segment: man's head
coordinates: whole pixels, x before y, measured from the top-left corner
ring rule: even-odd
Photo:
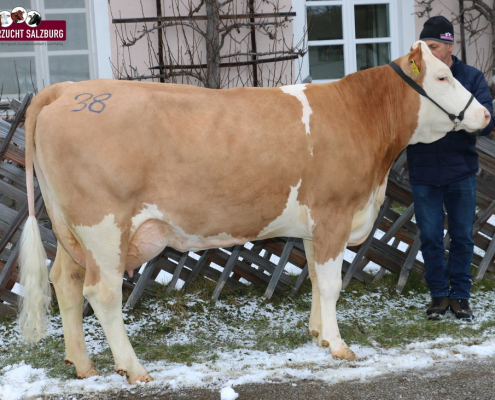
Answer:
[[[451,54],[453,50],[454,38],[454,33],[452,24],[443,16],[436,16],[428,19],[425,23],[422,31],[421,31],[419,39],[425,41],[427,45],[428,45],[434,56],[446,64],[450,67],[452,64],[452,59]]]

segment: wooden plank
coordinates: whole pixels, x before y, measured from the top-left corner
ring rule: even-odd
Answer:
[[[493,214],[495,210],[495,199],[486,209],[479,213],[473,225],[473,236],[477,234],[481,228],[488,220]]]
[[[162,252],[151,260],[147,262],[143,272],[140,277],[130,295],[125,305],[126,307],[133,308],[137,302],[144,292],[154,272],[157,267],[158,262],[164,253]]]
[[[17,146],[21,148],[21,150],[25,150],[25,134],[24,129],[18,127],[14,133],[14,135],[12,139],[11,138],[11,143],[13,143]],[[0,118],[0,139],[5,139],[11,127],[11,124],[3,119]]]
[[[21,208],[12,222],[9,228],[4,235],[0,240],[0,254],[2,252],[22,223],[26,218],[29,212],[28,207],[28,202],[26,201]],[[35,191],[34,196],[35,202],[38,202],[41,196],[41,191],[38,187]],[[40,202],[43,202],[42,198]]]
[[[191,284],[199,275],[201,271],[208,261],[208,259],[212,253],[212,249],[209,249],[204,251],[200,258],[196,263],[192,271],[187,280],[184,284],[183,289],[186,290]]]
[[[25,166],[25,158],[24,151],[17,147],[13,146],[9,146],[6,151],[4,155],[4,157],[20,165]],[[3,144],[4,140],[3,138],[0,138],[0,145]]]
[[[233,250],[226,264],[214,290],[212,296],[212,300],[218,300],[219,296],[225,285],[227,280],[229,277],[237,261],[241,250],[244,247],[240,245],[236,245]]]
[[[17,184],[23,186],[24,189],[26,185],[25,171],[13,164],[4,162],[0,162],[0,175],[12,180]]]
[[[187,16],[175,16],[149,17],[127,18],[113,18],[111,23],[129,23],[152,22],[166,22],[187,21],[191,21],[208,20],[206,15],[189,15]],[[262,18],[284,18],[296,16],[296,12],[283,12],[279,13],[255,13],[253,17],[259,19]],[[227,19],[229,20],[246,19],[250,19],[250,14],[230,14],[228,15],[220,15],[219,19],[223,20]]]
[[[299,276],[294,287],[289,296],[291,298],[295,297],[295,296],[301,288],[308,277],[309,275],[309,268],[307,262],[305,266]]]
[[[162,257],[158,265],[162,270],[167,272],[173,274],[176,269],[177,265],[170,260],[178,261],[182,253],[180,253],[170,248],[166,249],[165,257]],[[220,276],[220,271],[211,267],[207,264],[202,270],[202,274],[204,277],[213,281],[217,281]],[[188,257],[185,264],[187,268],[183,268],[180,274],[180,278],[185,282],[188,278],[194,265],[198,261],[190,257]],[[229,279],[226,284],[228,286],[234,288],[238,288],[244,285],[232,279]],[[210,258],[214,259],[214,254],[212,254]]]
[[[256,285],[264,285],[268,284],[270,277],[265,274],[258,274],[258,270],[252,267],[252,266],[241,260],[237,260],[236,264],[234,266],[233,271],[241,277]],[[211,257],[211,261],[223,267],[225,266],[228,261],[230,255],[219,249],[212,253]],[[280,282],[280,288],[282,285]]]
[[[3,293],[9,281],[13,271],[17,265],[18,256],[19,256],[20,241],[18,241],[16,245],[12,251],[9,257],[5,266],[0,273],[0,294]],[[35,205],[35,215],[39,216],[43,210],[44,206],[43,198],[40,196]]]
[[[356,270],[353,276],[353,279],[355,279],[363,283],[368,283],[373,281],[373,275],[361,270]],[[350,266],[350,263],[345,260],[344,259],[342,266],[342,273],[344,273],[345,274]]]
[[[387,270],[387,269],[382,266],[381,265],[380,269],[374,277],[373,280],[373,282],[377,282],[382,279],[385,274]],[[400,240],[396,238],[395,238],[391,246],[393,248],[397,249],[400,242]]]
[[[264,297],[268,300],[270,299],[279,281],[283,271],[288,261],[294,245],[296,238],[289,238],[285,246],[276,269],[270,281],[267,289],[265,292]]]
[[[370,260],[381,266],[382,266],[392,273],[399,275],[407,257],[405,253],[386,244],[376,239],[374,239],[367,254]],[[415,258],[411,270],[419,274],[424,274],[424,264]]]
[[[495,239],[492,238],[492,239],[490,243],[480,264],[479,264],[477,272],[475,276],[475,280],[477,281],[483,278],[484,275],[489,265],[492,260],[495,253]]]
[[[7,149],[8,148],[16,130],[21,120],[24,116],[26,110],[29,105],[34,94],[29,91],[24,97],[21,105],[19,110],[16,114],[13,121],[8,133],[5,137],[3,142],[0,147],[0,161],[2,160]]]
[[[294,54],[295,55],[284,56],[243,61],[228,62],[220,63],[219,66],[221,68],[229,68],[242,66],[255,65],[267,63],[272,63],[297,59],[300,55]],[[153,66],[148,69],[155,70],[184,70],[201,69],[205,69],[209,66],[206,64],[185,64],[181,65],[173,64],[167,64],[169,65]],[[159,78],[167,77],[167,73],[158,75]]]
[[[5,290],[4,292],[0,294],[0,300],[3,301],[7,302],[11,304],[16,305],[19,303],[19,295],[10,291],[11,290]]]
[[[0,193],[1,193],[5,196],[18,202],[23,203],[26,201],[27,197],[26,192],[19,189],[1,179],[0,180]]]
[[[268,272],[272,275],[275,273],[277,267],[275,264],[261,256],[245,248],[241,249],[240,257],[251,262],[252,263],[260,267],[264,270]],[[280,280],[285,284],[291,284],[291,281],[289,277],[285,275],[281,275]]]
[[[396,289],[397,293],[401,294],[409,276],[409,274],[420,248],[421,243],[419,231],[414,241],[413,245],[410,247],[408,255],[405,262],[402,267],[398,282]]]
[[[173,276],[167,287],[167,292],[170,293],[171,291],[176,289],[176,286],[187,259],[188,257],[188,252],[184,252],[181,256],[177,265],[173,273]]]

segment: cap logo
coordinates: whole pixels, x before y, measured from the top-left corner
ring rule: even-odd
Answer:
[[[444,40],[446,40],[453,41],[454,39],[452,33],[448,32],[445,33],[440,35],[440,38]]]

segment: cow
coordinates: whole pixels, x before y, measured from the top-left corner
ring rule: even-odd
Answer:
[[[11,19],[12,17],[13,22],[18,23],[23,22],[24,20],[24,15],[23,17],[24,12],[21,10],[17,10],[16,12],[12,12],[11,15]]]
[[[33,13],[33,14],[29,16],[28,25],[33,26],[38,26],[41,22],[41,15],[37,13]]]
[[[9,18],[7,13],[1,13],[0,16],[1,16],[0,21],[0,27],[5,27],[9,26]]]
[[[335,310],[342,282],[341,267],[346,246],[361,244],[369,234],[384,198],[388,174],[393,161],[408,144],[436,141],[455,128],[475,131],[487,125],[491,115],[453,77],[449,68],[434,57],[424,42],[416,42],[408,54],[394,61],[404,77],[387,65],[349,75],[337,82],[265,88],[238,88],[215,90],[185,85],[107,80],[57,83],[41,91],[32,101],[26,117],[26,167],[29,215],[22,232],[20,257],[21,283],[25,290],[19,319],[23,337],[33,343],[44,335],[50,288],[47,277],[46,260],[34,212],[33,189],[33,164],[58,243],[57,253],[50,275],[59,302],[66,347],[66,364],[75,366],[77,377],[84,378],[98,374],[86,350],[82,324],[83,298],[89,301],[107,337],[115,362],[115,370],[133,383],[153,380],[138,360],[126,334],[122,316],[122,278],[169,246],[183,252],[234,245],[279,236],[303,238],[312,285],[312,306],[308,329],[319,346],[328,347],[334,358],[353,359],[355,355],[340,337]],[[405,80],[420,86],[430,98],[418,94]]]

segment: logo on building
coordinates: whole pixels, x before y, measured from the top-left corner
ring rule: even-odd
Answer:
[[[0,41],[66,41],[66,21],[62,20],[44,20],[39,12],[35,10],[28,11],[22,7],[16,7],[11,10],[0,11]]]

